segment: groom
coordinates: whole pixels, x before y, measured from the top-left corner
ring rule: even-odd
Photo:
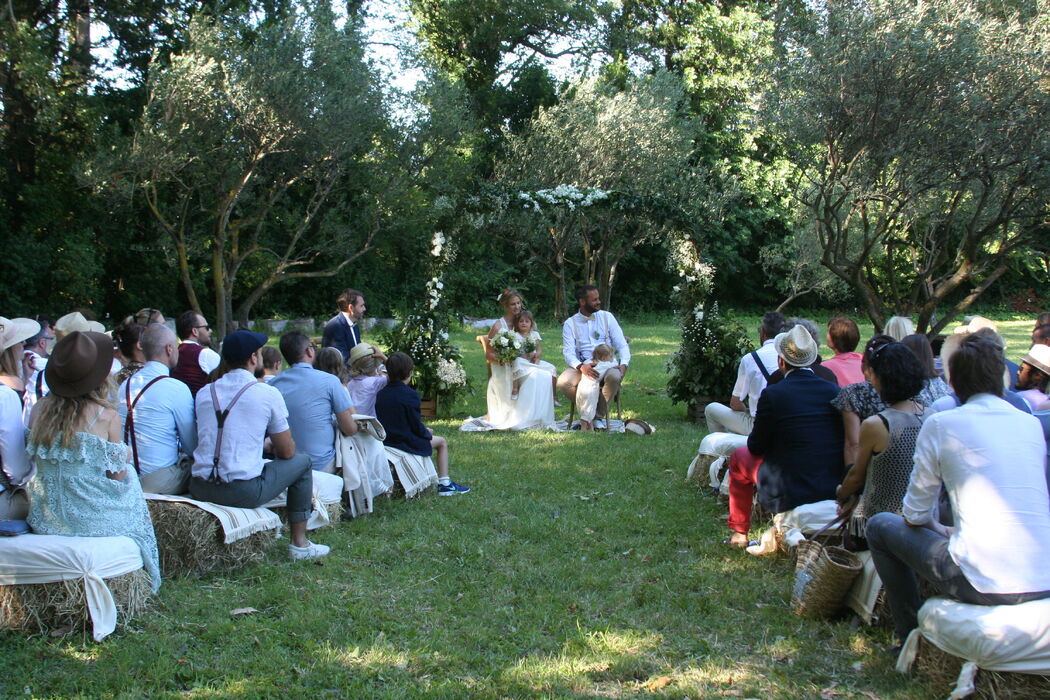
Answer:
[[[601,310],[601,301],[598,289],[592,285],[583,285],[574,291],[580,310],[563,323],[563,355],[568,367],[558,378],[557,385],[561,392],[571,401],[575,402],[577,387],[583,374],[596,379],[598,375],[590,361],[594,346],[604,343],[613,347],[619,359],[620,365],[607,371],[602,382],[602,389],[597,408],[595,427],[604,427],[597,422],[607,416],[608,404],[616,395],[627,372],[631,356],[629,346],[615,317],[609,312]]]

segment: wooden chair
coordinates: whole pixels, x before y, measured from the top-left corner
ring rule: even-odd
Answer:
[[[622,386],[613,397],[613,401],[616,406],[618,420],[623,421],[622,414],[622,410],[620,398],[622,390]],[[570,411],[568,416],[567,427],[571,430],[573,422],[575,410],[575,401],[573,400],[569,402],[570,404]],[[599,388],[604,385],[604,379],[599,383]],[[608,421],[609,417],[607,414],[606,421]]]

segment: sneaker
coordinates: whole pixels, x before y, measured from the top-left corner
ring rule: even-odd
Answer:
[[[318,558],[326,556],[330,551],[330,547],[326,545],[313,543],[308,541],[307,546],[301,547],[290,544],[288,548],[290,559],[295,560],[302,560]]]
[[[555,399],[554,402],[554,406],[557,407],[562,407],[563,404],[557,399]]]
[[[596,430],[604,430],[607,428],[606,421],[602,419],[596,419],[593,423],[593,428]]]
[[[512,401],[516,401],[518,398],[518,394],[516,393],[512,393],[510,397],[510,398]]]
[[[438,496],[454,496],[468,493],[471,489],[469,487],[450,481],[448,485],[438,483]]]

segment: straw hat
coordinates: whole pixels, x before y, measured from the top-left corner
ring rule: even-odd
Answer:
[[[79,312],[72,312],[61,317],[56,321],[53,327],[57,339],[61,339],[72,332],[85,332],[104,333],[105,329],[102,324],[94,321],[90,321]]]
[[[786,363],[794,367],[806,367],[810,365],[816,360],[818,353],[818,346],[810,333],[802,325],[796,325],[788,331],[778,334],[774,339],[774,346],[777,353]]]
[[[76,397],[86,395],[103,384],[110,372],[114,352],[112,340],[103,333],[72,331],[56,343],[44,371],[47,384],[51,392],[61,397]]]
[[[1,350],[7,350],[18,343],[26,340],[39,333],[41,327],[38,322],[27,318],[20,318],[10,319],[0,316],[0,343],[2,346]]]
[[[1021,360],[1044,373],[1050,375],[1050,346],[1039,344],[1031,347],[1029,351]]]
[[[374,348],[369,343],[361,342],[352,347],[349,354],[349,364],[352,365],[362,358],[370,356],[374,354]]]

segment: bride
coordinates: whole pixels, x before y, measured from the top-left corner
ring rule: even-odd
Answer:
[[[505,314],[493,324],[486,338],[485,353],[491,369],[487,391],[488,423],[492,429],[505,430],[522,430],[554,427],[554,398],[552,390],[551,364],[544,362],[530,362],[500,363],[491,348],[491,341],[502,331],[514,331],[514,319],[524,308],[523,299],[517,289],[509,288],[502,291],[498,300]],[[512,398],[516,377],[519,384],[516,398]]]

